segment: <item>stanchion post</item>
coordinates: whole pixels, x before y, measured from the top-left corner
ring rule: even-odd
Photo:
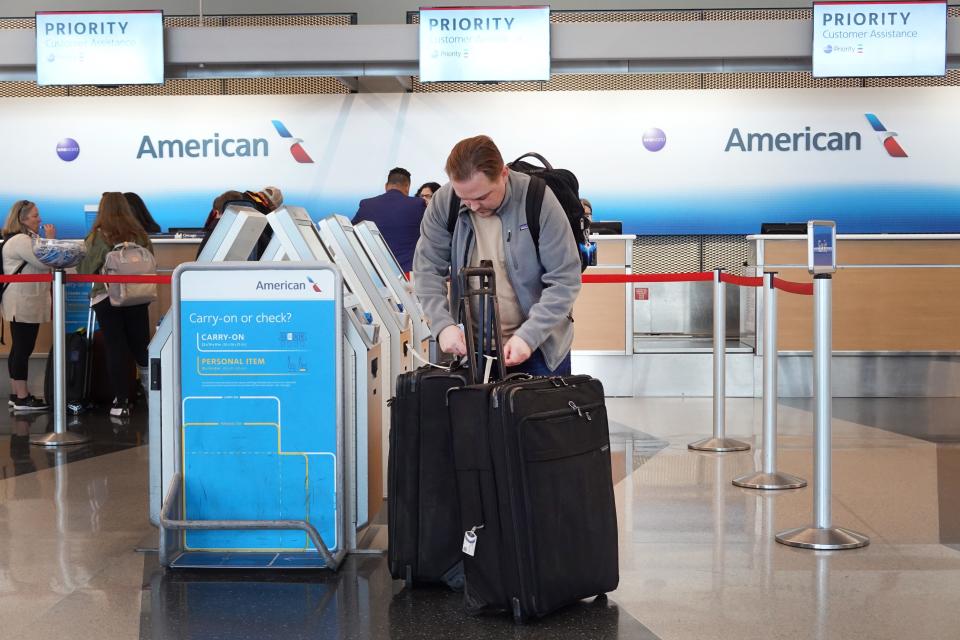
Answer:
[[[53,316],[52,321],[53,349],[54,399],[46,398],[47,402],[53,401],[54,432],[31,437],[31,444],[50,447],[83,444],[89,441],[91,437],[66,430],[66,409],[65,334],[65,302],[64,273],[62,269],[54,269],[53,274]]]
[[[808,223],[809,269],[814,275],[814,395],[815,440],[813,525],[784,531],[776,535],[776,541],[789,546],[821,550],[841,550],[863,547],[869,543],[869,538],[856,532],[832,525],[831,502],[832,475],[831,470],[832,408],[831,371],[832,347],[832,274],[836,270],[835,251],[835,227],[832,222],[813,221]]]
[[[725,284],[721,278],[724,269],[714,269],[713,291],[713,436],[687,445],[692,450],[715,452],[728,452],[748,450],[751,445],[725,436],[725,355],[726,329],[726,301]]]
[[[777,293],[774,284],[775,273],[763,273],[763,320],[764,324],[763,343],[763,443],[763,462],[762,471],[747,474],[732,480],[734,485],[746,488],[770,490],[800,488],[807,485],[806,480],[789,474],[778,472],[776,467],[777,441],[778,360],[777,339]]]

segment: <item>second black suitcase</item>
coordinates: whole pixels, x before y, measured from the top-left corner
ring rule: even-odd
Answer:
[[[390,449],[388,459],[388,525],[389,537],[388,564],[392,578],[405,580],[408,586],[419,583],[443,582],[458,590],[462,587],[462,571],[460,547],[460,524],[449,418],[446,408],[447,390],[469,383],[466,369],[445,370],[426,366],[398,376],[395,395],[391,404]]]
[[[616,589],[619,580],[617,526],[611,469],[608,426],[602,384],[589,376],[538,378],[509,376],[506,381],[485,385],[471,385],[449,392],[450,416],[457,416],[453,426],[454,453],[459,489],[466,585],[464,594],[467,610],[472,613],[503,610],[511,612],[516,623],[543,616],[567,604]]]

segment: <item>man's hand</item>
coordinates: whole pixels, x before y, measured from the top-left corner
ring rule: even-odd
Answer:
[[[504,364],[509,367],[518,365],[529,359],[532,354],[532,350],[526,342],[518,336],[514,335],[508,341],[504,347]]]
[[[450,325],[441,331],[438,337],[439,346],[442,352],[453,354],[459,356],[465,356],[467,352],[464,334],[462,330],[456,325]]]

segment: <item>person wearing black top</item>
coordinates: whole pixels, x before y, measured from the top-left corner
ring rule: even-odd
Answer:
[[[138,194],[131,192],[126,192],[123,195],[129,204],[134,216],[148,234],[154,234],[162,232],[161,226],[157,223],[150,213],[145,204]]]

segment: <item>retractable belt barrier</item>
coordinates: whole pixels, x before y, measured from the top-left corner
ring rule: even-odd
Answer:
[[[687,282],[712,281],[714,277],[712,272],[689,272],[683,273],[633,274],[587,274],[582,276],[582,282],[586,284],[612,284],[656,282]],[[134,275],[112,276],[96,274],[65,274],[65,282],[106,283],[138,283],[171,284],[171,275]],[[813,283],[800,283],[774,278],[774,287],[783,291],[801,295],[813,295]],[[52,274],[18,274],[16,275],[0,275],[0,283],[29,282],[52,282]],[[741,286],[750,286],[759,287],[763,285],[763,279],[759,277],[747,277],[723,274],[720,281]]]
[[[171,275],[123,275],[77,274],[66,274],[66,282],[99,283],[134,283],[171,284]]]
[[[34,282],[52,282],[53,278],[51,273],[43,273],[41,274],[28,274],[6,275],[0,275],[0,283],[8,283],[23,282],[27,283]]]
[[[706,282],[715,280],[713,272],[685,272],[681,273],[633,274],[584,274],[581,281],[585,284],[613,284],[636,283],[665,282]],[[774,287],[785,292],[801,295],[813,295],[813,284],[788,281],[780,278],[774,278]],[[749,277],[739,276],[723,273],[720,278],[720,282],[743,286],[762,287],[763,283],[763,277]]]
[[[88,274],[64,274],[64,282],[101,283],[138,283],[171,284],[171,275],[124,275],[120,276],[114,275]],[[33,282],[53,282],[53,276],[50,272],[40,274],[30,274],[0,275],[0,283]]]
[[[588,274],[581,277],[584,284],[612,284],[666,282],[714,282],[713,361],[713,436],[687,445],[692,450],[715,452],[743,451],[749,449],[748,444],[726,437],[725,432],[725,287],[726,283],[750,287],[763,287],[766,279],[772,295],[774,289],[800,295],[813,295],[813,284],[787,281],[768,273],[763,277],[751,277],[732,275],[718,269],[711,272],[694,272],[639,274]],[[765,417],[766,424],[775,423],[775,415]],[[769,356],[765,351],[764,360],[770,359],[775,363],[775,354]],[[767,466],[770,473],[775,473],[772,461]],[[768,438],[765,447],[770,448],[773,438]],[[756,488],[775,488],[768,482],[765,486]]]

